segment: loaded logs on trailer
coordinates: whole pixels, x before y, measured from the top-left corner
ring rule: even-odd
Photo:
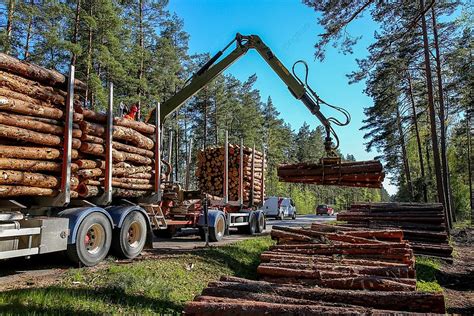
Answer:
[[[187,303],[184,309],[185,315],[213,315],[224,313],[235,315],[242,315],[268,313],[311,314],[363,314],[398,315],[417,313],[445,313],[445,301],[442,293],[422,293],[415,290],[416,284],[414,258],[409,245],[403,238],[403,231],[394,229],[375,230],[367,229],[354,231],[346,228],[339,229],[329,225],[313,224],[311,228],[272,227],[271,237],[279,243],[261,254],[261,263],[256,270],[261,280],[258,281],[226,276],[215,282],[211,282],[194,301]]]
[[[350,210],[337,214],[337,220],[348,222],[342,226],[352,230],[368,229],[385,229],[389,228],[402,230],[405,238],[409,241],[413,251],[417,254],[442,258],[448,260],[452,259],[452,253],[453,249],[448,242],[448,233],[445,223],[445,215],[443,205],[438,203],[361,203],[352,205]]]
[[[360,162],[346,161],[342,161],[338,158],[322,158],[320,163],[302,163],[279,165],[277,173],[280,181],[294,183],[302,183],[324,185],[332,185],[354,187],[381,188],[385,176],[382,165],[379,161],[366,161]]]
[[[222,197],[223,195],[225,160],[225,151],[224,147],[209,147],[204,151],[200,151],[197,156],[197,168],[195,173],[198,180],[200,190],[214,196]],[[257,205],[261,204],[265,195],[264,178],[264,174],[266,167],[263,153],[248,147],[243,146],[243,204],[251,204],[253,199],[253,204]],[[228,176],[229,182],[229,200],[235,201],[239,200],[240,174],[240,152],[241,146],[229,144],[228,156],[229,166]]]
[[[154,154],[152,150],[154,146],[153,135],[155,131],[154,125],[122,118],[114,118],[112,134],[112,158],[113,162],[112,171],[112,178],[113,196],[130,198],[143,196],[149,194],[153,189],[152,167]],[[80,124],[82,135],[82,144],[79,150],[81,158],[76,161],[79,168],[80,183],[78,189],[80,196],[84,198],[97,195],[103,190],[105,171],[106,138],[107,120],[106,115],[87,109],[81,109],[84,119]]]
[[[67,78],[57,72],[24,62],[0,53],[0,196],[5,198],[23,196],[54,196],[58,194],[61,182],[61,177],[64,140],[64,123],[66,112]],[[73,159],[78,157],[82,133],[78,124],[82,118],[81,114],[77,113],[73,115],[72,146],[71,155]],[[72,175],[71,180],[71,197],[77,196],[76,189],[78,185],[78,180],[74,173],[79,169],[74,162],[71,166]],[[76,79],[75,88],[78,93],[83,90],[84,84]],[[73,100],[75,106],[79,104],[79,96]]]

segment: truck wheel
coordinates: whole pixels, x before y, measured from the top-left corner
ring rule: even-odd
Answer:
[[[292,216],[292,219],[295,220],[296,220],[296,212],[294,212]]]
[[[278,216],[277,219],[282,220],[284,220],[284,213],[285,212],[281,211]]]
[[[110,249],[112,237],[112,230],[111,225],[108,219],[103,213],[93,212],[85,217],[79,226],[76,237],[76,243],[74,244],[68,245],[67,252],[69,258],[76,263],[81,263],[86,266],[92,266],[96,265],[106,257]]]
[[[216,220],[214,226],[215,227],[209,227],[209,241],[214,242],[216,242],[222,240],[224,236],[225,230],[226,225],[224,216],[220,215],[219,215]]]
[[[265,231],[266,225],[265,221],[265,217],[263,213],[259,213],[261,214],[258,214],[256,231],[258,232],[256,233],[263,233]]]
[[[140,212],[132,211],[125,218],[122,224],[122,228],[115,228],[112,243],[112,248],[117,255],[124,258],[132,259],[138,256],[143,249],[146,241],[147,229],[147,223],[144,217]]]
[[[258,223],[257,214],[253,213],[252,213],[250,217],[248,226],[247,227],[247,234],[252,235],[254,235],[257,231],[257,227]]]

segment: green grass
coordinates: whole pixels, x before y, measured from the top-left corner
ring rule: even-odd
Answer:
[[[198,250],[187,254],[169,255],[159,259],[138,261],[128,264],[110,263],[97,269],[84,268],[80,269],[71,269],[60,283],[43,288],[13,290],[0,293],[0,314],[18,314],[22,313],[37,314],[71,314],[80,315],[125,313],[126,314],[180,314],[186,301],[192,300],[195,295],[199,294],[208,282],[219,279],[220,275],[232,275],[249,278],[255,278],[260,253],[265,250],[274,242],[267,236],[246,240],[222,247],[205,250]]]
[[[440,261],[433,259],[419,256],[416,259],[417,288],[418,291],[427,292],[441,292],[442,289],[438,282],[436,278],[436,274],[441,267]]]

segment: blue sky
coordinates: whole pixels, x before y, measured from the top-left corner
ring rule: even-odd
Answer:
[[[294,62],[301,59],[307,61],[310,67],[309,82],[315,91],[327,102],[346,108],[352,115],[351,125],[344,127],[335,127],[341,141],[341,149],[344,154],[351,153],[359,160],[370,160],[378,153],[365,151],[363,132],[359,131],[364,117],[363,108],[372,105],[372,100],[363,94],[364,83],[349,85],[346,75],[357,68],[355,58],[363,58],[367,53],[366,47],[371,43],[376,26],[368,14],[363,18],[352,23],[347,31],[354,35],[363,35],[362,39],[356,47],[353,55],[344,55],[329,45],[324,63],[314,59],[314,44],[317,39],[317,35],[323,33],[323,28],[317,24],[317,15],[313,9],[304,5],[298,0],[170,0],[169,9],[184,20],[184,28],[190,35],[189,50],[190,54],[208,52],[212,55],[224,47],[237,33],[259,35],[289,70]],[[270,95],[282,118],[296,130],[305,122],[314,127],[320,124],[309,112],[300,101],[294,99],[279,78],[256,52],[251,51],[225,71],[244,81],[255,72],[258,77],[256,88],[260,91],[263,101]],[[384,183],[390,194],[396,193],[396,188]],[[336,114],[326,107],[321,110],[327,115]]]

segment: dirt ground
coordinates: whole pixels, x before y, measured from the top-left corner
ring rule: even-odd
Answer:
[[[443,288],[447,304],[447,312],[451,313],[467,315],[474,315],[474,227],[461,230],[453,231],[452,236],[453,245],[455,250],[454,255],[454,259],[452,264],[443,264],[441,270],[437,276],[438,281]]]

